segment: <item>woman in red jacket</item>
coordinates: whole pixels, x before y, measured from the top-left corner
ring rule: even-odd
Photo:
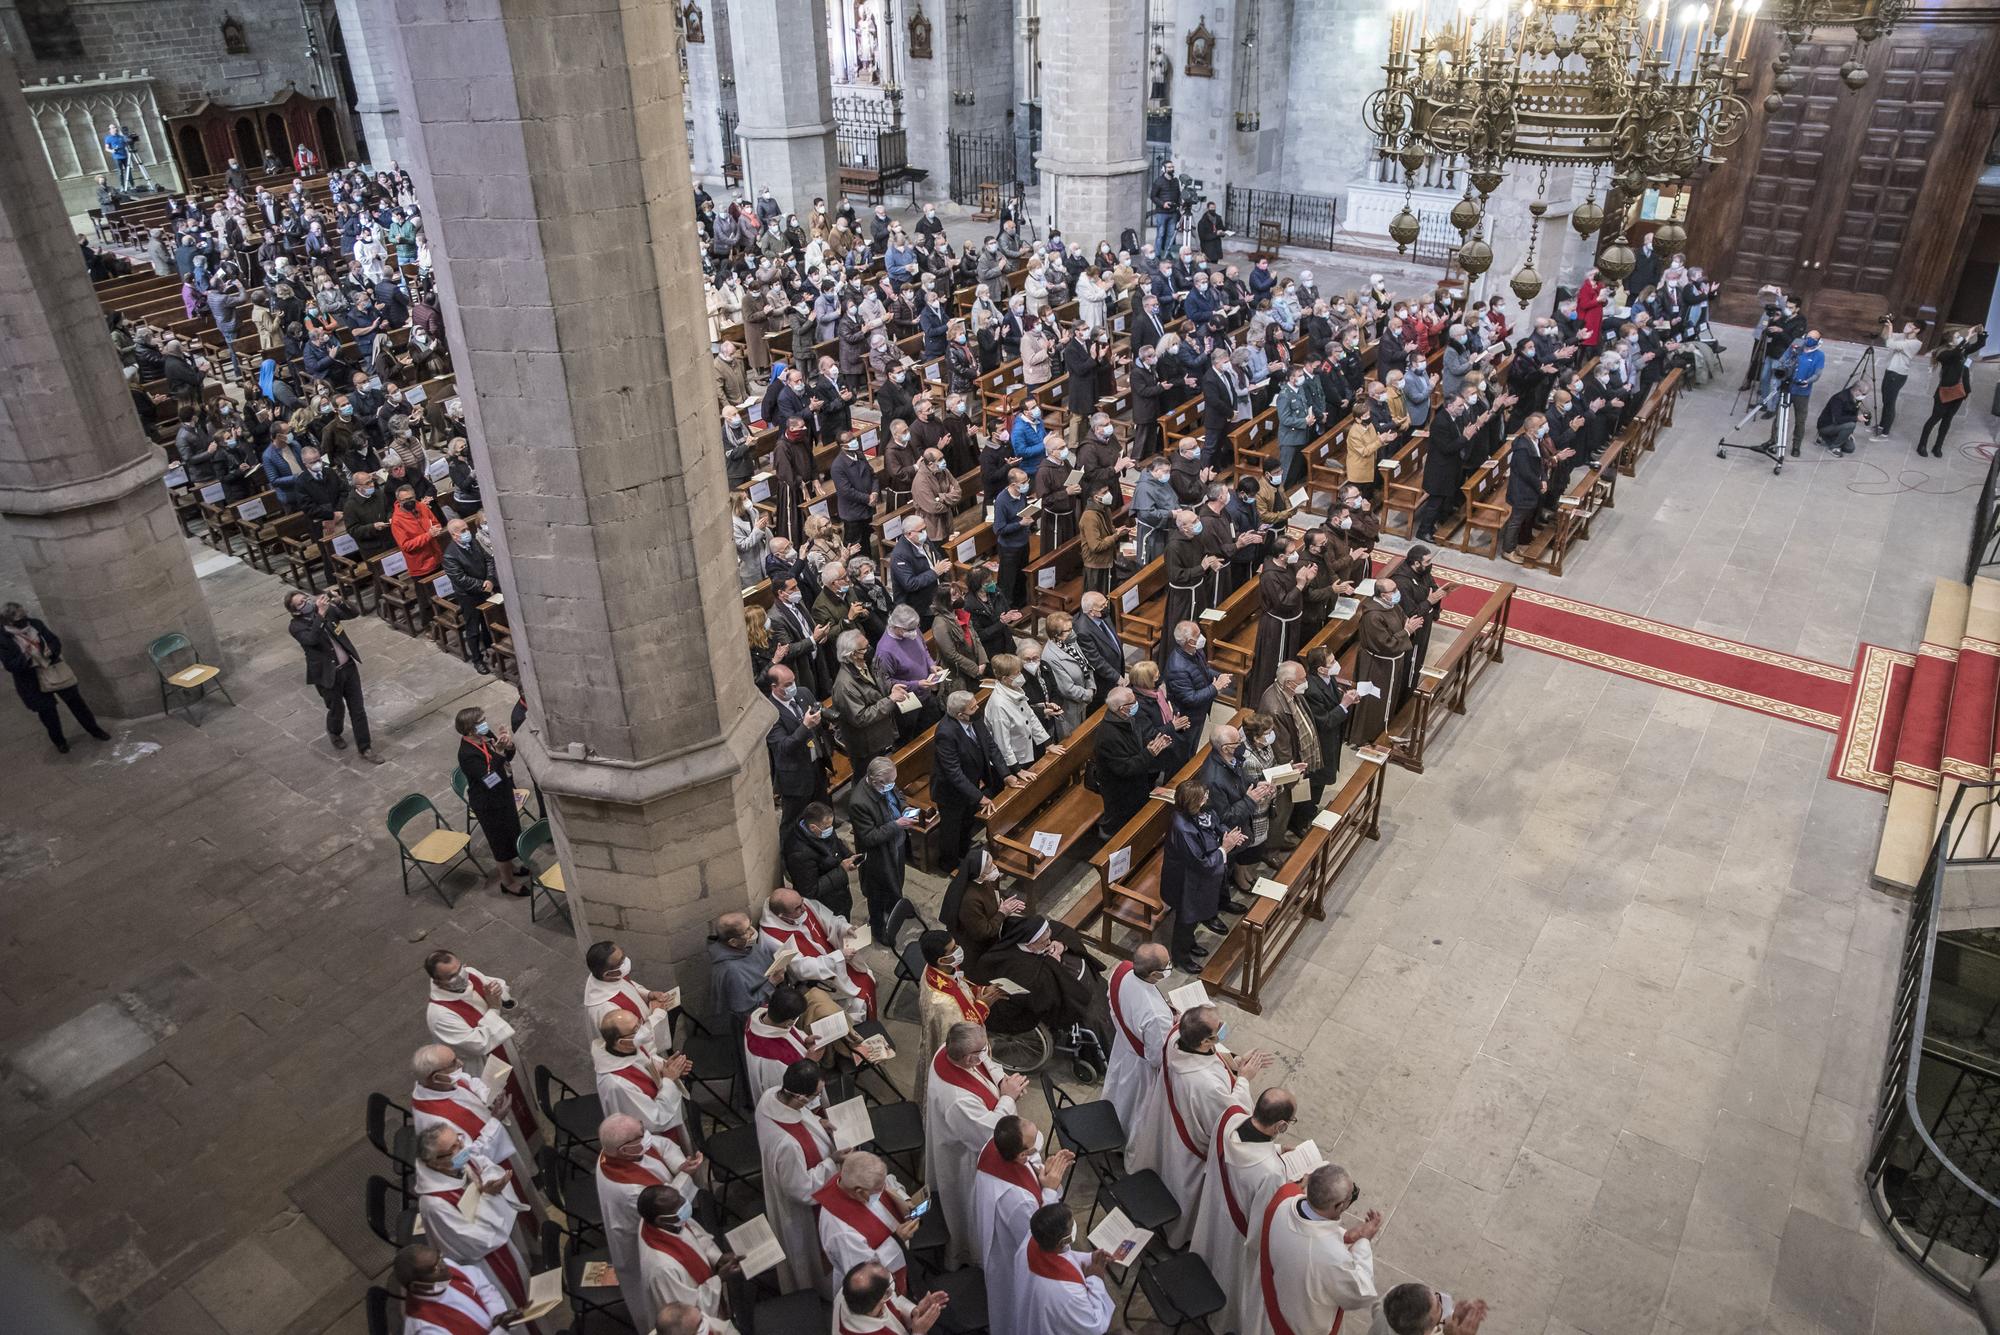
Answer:
[[[1594,267],[1588,273],[1577,294],[1577,312],[1580,326],[1578,336],[1579,344],[1592,349],[1600,348],[1605,289],[1598,271]]]

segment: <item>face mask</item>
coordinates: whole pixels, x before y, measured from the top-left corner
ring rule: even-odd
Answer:
[[[366,488],[356,488],[356,494],[361,497],[364,498],[372,497],[376,488],[372,487]]]
[[[1126,717],[1131,718],[1136,717],[1138,710],[1138,705],[1136,701],[1126,708],[1125,713]]]
[[[1260,744],[1263,748],[1268,749],[1274,745],[1276,738],[1275,732],[1268,732],[1263,734],[1260,740]]]
[[[479,735],[485,736],[491,734],[491,726],[489,722],[482,720],[475,726],[475,732]]]
[[[354,415],[354,410],[350,407],[344,407],[339,410],[339,415],[344,419],[351,419]]]
[[[632,971],[632,961],[628,954],[614,972],[614,976],[620,979],[628,979]]]
[[[1038,674],[1041,668],[1041,661],[1038,659],[1031,659],[1027,660],[1023,660],[1023,672],[1029,675],[1034,675]]]
[[[472,540],[472,533],[468,530],[459,534],[455,540],[462,546],[469,546]]]
[[[1201,521],[1197,520],[1192,527],[1192,536],[1199,536],[1203,530],[1203,525]]]
[[[1220,1044],[1227,1037],[1229,1026],[1226,1021],[1219,1026],[1215,1035],[1215,1043]]]
[[[830,826],[824,829],[812,831],[815,837],[823,840],[832,838],[835,832],[834,827]]]
[[[1286,564],[1296,566],[1299,562],[1299,553],[1294,551],[1287,554],[1286,559]]]
[[[472,1159],[473,1151],[471,1145],[467,1144],[461,1146],[453,1155],[450,1162],[453,1169],[461,1169]]]
[[[864,586],[874,586],[878,581],[878,577],[872,573],[861,576],[861,581]]]
[[[468,976],[462,970],[449,980],[441,981],[439,986],[450,992],[463,992],[469,990],[470,984]]]
[[[795,698],[797,689],[795,685],[786,685],[781,692],[781,698],[788,703],[792,702]]]
[[[1388,606],[1392,607],[1399,606],[1401,599],[1401,594],[1399,589],[1397,590],[1391,590],[1387,597],[1386,602]]]

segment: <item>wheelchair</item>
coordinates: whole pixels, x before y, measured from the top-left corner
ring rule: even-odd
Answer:
[[[1096,1084],[1102,1080],[1108,1064],[1108,1054],[1094,1031],[1080,1023],[1072,1023],[1055,1030],[1045,1023],[1014,1033],[998,1032],[989,1027],[990,1057],[1010,1074],[1035,1074],[1057,1055],[1069,1058],[1073,1080],[1081,1084]]]

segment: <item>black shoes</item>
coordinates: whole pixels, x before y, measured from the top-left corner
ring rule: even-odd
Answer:
[[[57,740],[54,744],[59,753],[64,754],[69,754],[71,750],[69,743],[65,740]]]
[[[337,750],[345,750],[348,744],[344,736],[337,734],[329,734],[329,739],[332,746]]]
[[[372,765],[381,765],[386,763],[384,758],[371,749],[358,751],[359,758]]]
[[[94,728],[89,730],[89,735],[95,739],[102,742],[111,740],[111,735],[100,728]]]

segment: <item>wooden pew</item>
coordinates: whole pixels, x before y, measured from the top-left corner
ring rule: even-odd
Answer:
[[[1465,714],[1469,689],[1492,666],[1502,662],[1511,604],[1517,586],[1509,581],[1497,584],[1453,641],[1420,671],[1418,685],[1380,739],[1397,764],[1421,774],[1424,755],[1448,716]],[[1399,745],[1393,737],[1406,739]]]
[[[1105,714],[1100,707],[1063,741],[1063,755],[1045,754],[1032,768],[1025,786],[1005,789],[983,822],[990,851],[1002,872],[1032,881],[1051,864],[1074,851],[1078,844],[1091,838],[1103,810],[1101,797],[1083,784],[1084,773],[1094,753],[1096,730]],[[1037,852],[1031,845],[1035,833],[1055,834],[1060,842],[1056,853]]]

